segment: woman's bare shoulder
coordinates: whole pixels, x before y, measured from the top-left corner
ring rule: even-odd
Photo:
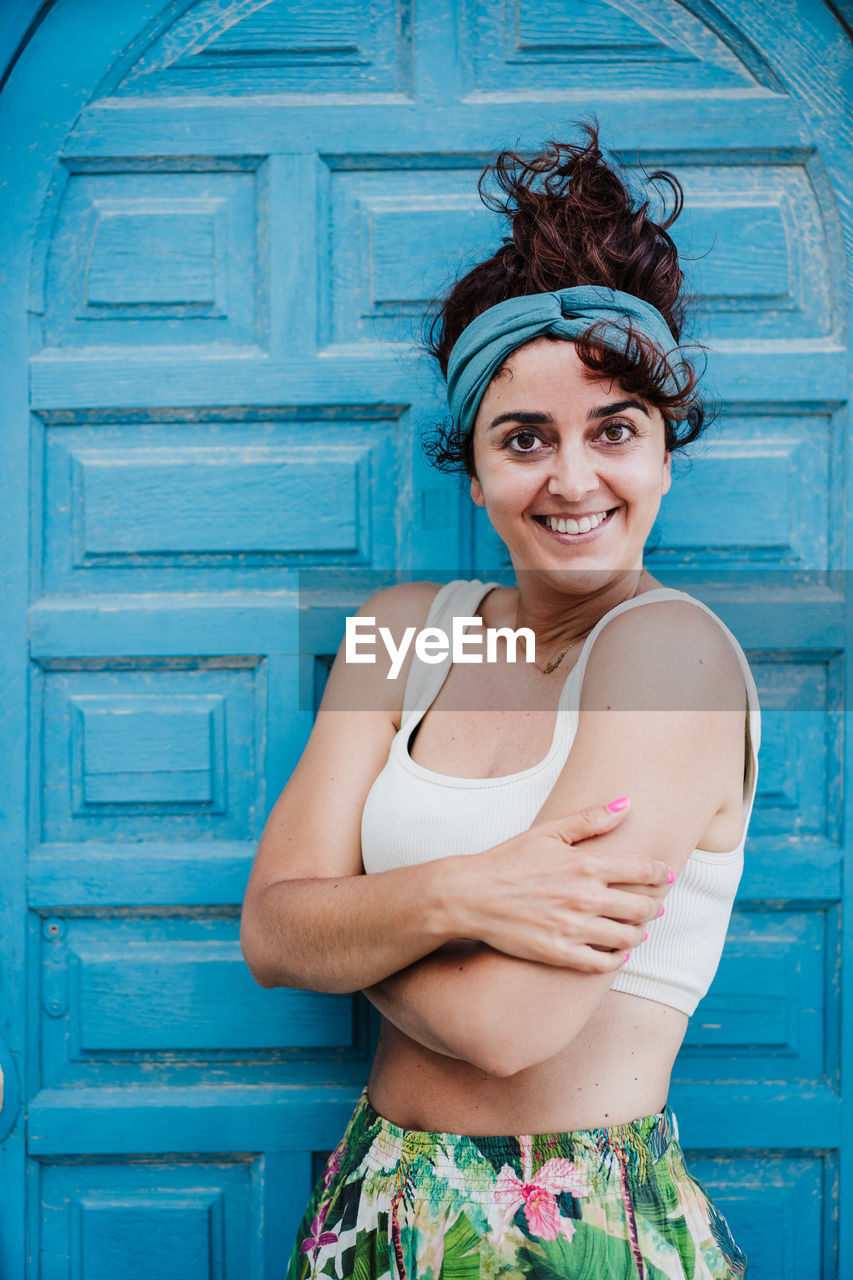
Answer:
[[[359,607],[358,616],[376,616],[378,624],[390,626],[416,626],[422,629],[435,596],[444,584],[430,581],[413,581],[393,584],[374,593]]]
[[[369,789],[386,762],[399,719],[405,680],[386,681],[378,664],[348,663],[343,640],[328,678],[318,713],[302,755],[270,813],[253,867],[247,898],[259,893],[276,880],[312,876],[358,875],[363,871],[360,840],[361,815]],[[370,596],[357,612],[396,633],[406,626],[422,626],[440,584],[415,582],[393,585]]]
[[[342,640],[328,679],[319,713],[342,710],[359,710],[377,712],[386,717],[399,729],[405,687],[414,652],[413,633],[406,634],[412,627],[415,634],[425,626],[431,605],[443,584],[430,581],[414,581],[393,584],[374,593],[363,602],[354,616],[360,620],[358,651],[375,658],[375,661],[348,661],[346,639]],[[389,679],[392,661],[388,643],[381,635],[384,630],[395,650],[407,643],[403,659],[395,676]],[[369,618],[373,622],[364,626]]]
[[[644,602],[643,606],[626,609],[608,621],[593,644],[583,682],[583,704],[589,707],[607,705],[599,700],[612,696],[622,697],[622,709],[744,709],[744,676],[737,650],[717,617],[689,598],[670,597]]]

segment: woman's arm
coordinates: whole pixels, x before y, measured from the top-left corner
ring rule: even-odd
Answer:
[[[354,992],[412,963],[462,931],[463,888],[456,888],[453,857],[430,864],[364,876],[361,859],[360,822],[367,791],[384,765],[397,727],[407,666],[396,681],[387,680],[381,658],[374,666],[346,664],[342,644],[332,669],[316,721],[302,757],[269,816],[257,852],[243,903],[240,937],[244,957],[255,980],[263,987],[287,986],[330,992]],[[412,582],[377,592],[359,611],[359,616],[372,615],[398,638],[406,625],[424,624],[437,584]]]
[[[733,776],[742,779],[744,726],[743,675],[729,639],[707,614],[686,602],[665,601],[619,614],[603,629],[592,651],[583,683],[578,730],[564,769],[536,820],[552,818],[613,795],[629,795],[632,810],[615,831],[586,840],[580,848],[595,855],[636,853],[666,860],[679,873],[730,789]],[[556,1054],[578,1034],[613,983],[613,973],[583,973],[516,958],[479,943],[462,957],[445,947],[365,992],[390,1020],[423,1043],[433,1034],[429,1047],[467,1061],[494,1075],[507,1076]]]
[[[664,882],[669,868],[642,858],[624,861],[624,881],[640,893],[610,891],[572,856],[572,843],[615,826],[619,817],[591,807],[527,838],[527,854],[541,870],[530,886],[519,885],[518,857],[511,840],[498,847],[504,856],[484,867],[478,859],[453,855],[423,864],[365,876],[361,858],[361,816],[369,788],[384,765],[399,720],[406,667],[396,681],[386,681],[384,666],[347,665],[338,653],[307,748],[266,823],[244,899],[240,937],[244,957],[256,981],[263,987],[285,986],[344,993],[365,989],[396,973],[455,938],[478,937],[509,953],[557,964],[595,964],[594,944],[622,947],[626,936],[606,916],[630,921],[628,938],[638,936],[637,923],[650,919],[655,909],[652,893]],[[415,582],[377,593],[358,613],[371,615],[398,638],[405,626],[424,625],[435,584]],[[586,891],[587,905],[578,911],[574,899],[579,885]]]

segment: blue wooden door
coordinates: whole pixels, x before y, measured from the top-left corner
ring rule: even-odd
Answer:
[[[840,860],[849,838],[845,749],[849,474],[844,234],[851,235],[847,140],[849,43],[835,11],[816,0],[750,3],[440,0],[415,8],[409,0],[121,0],[61,0],[42,6],[21,0],[4,11],[2,237],[2,672],[0,1060],[3,1076],[0,1256],[2,1275],[62,1280],[279,1277],[320,1162],[338,1138],[367,1073],[377,1025],[364,998],[256,988],[239,954],[239,907],[261,826],[310,732],[301,648],[316,690],[367,571],[489,573],[501,556],[456,482],[430,471],[419,453],[418,433],[444,414],[434,372],[411,350],[425,302],[501,233],[474,196],[480,164],[505,143],[542,141],[594,108],[606,142],[631,166],[668,167],[684,182],[689,213],[673,229],[688,262],[723,413],[690,469],[680,465],[649,552],[653,572],[723,571],[724,592],[714,603],[750,651],[764,706],[760,791],[726,957],[679,1056],[672,1095],[694,1170],[723,1207],[758,1279],[851,1275],[853,1244],[840,1212],[853,1143],[841,1128],[841,1047],[853,1019],[839,976],[851,957]],[[299,635],[299,588],[328,566],[344,571],[338,605]]]

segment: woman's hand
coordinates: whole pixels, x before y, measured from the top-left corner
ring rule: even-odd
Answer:
[[[629,951],[643,939],[647,923],[660,915],[661,902],[674,878],[667,863],[642,856],[584,852],[582,841],[614,829],[630,810],[627,804],[621,811],[611,812],[606,806],[589,807],[564,819],[538,823],[523,832],[479,854],[460,856],[457,889],[463,899],[458,905],[471,916],[465,936],[486,943],[494,949],[519,958],[596,974],[618,970]]]

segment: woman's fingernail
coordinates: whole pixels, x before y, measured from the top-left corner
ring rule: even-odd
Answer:
[[[648,931],[645,931],[643,936],[642,941],[645,941],[648,937]]]
[[[670,884],[674,883],[674,879],[675,879],[674,875],[672,871],[670,871],[668,877],[667,882]]]
[[[623,963],[627,963],[627,962],[630,958],[630,953],[627,953],[623,961]]]
[[[658,918],[663,916],[665,912],[665,907],[662,903],[660,910],[658,914]]]
[[[625,808],[628,803],[628,797],[623,797],[618,799],[617,799],[607,805],[608,811],[617,812]]]

